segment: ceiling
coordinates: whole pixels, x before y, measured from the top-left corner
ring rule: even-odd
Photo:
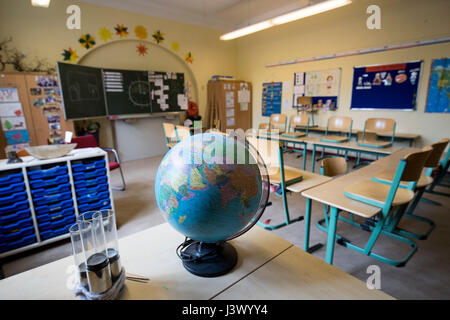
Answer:
[[[277,16],[297,9],[321,0],[125,0],[80,0],[84,2],[148,15],[196,25],[209,27],[223,31],[230,31],[257,22]]]

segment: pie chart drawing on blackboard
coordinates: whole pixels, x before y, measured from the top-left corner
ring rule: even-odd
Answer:
[[[148,108],[150,104],[149,95],[150,89],[150,85],[148,81],[141,81],[137,80],[139,81],[134,81],[129,84],[128,93],[130,101],[135,105],[142,108]]]

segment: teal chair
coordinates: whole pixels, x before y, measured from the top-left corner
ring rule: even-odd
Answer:
[[[445,187],[450,188],[450,185],[444,183],[444,179],[449,169],[450,161],[450,149],[449,147],[443,159],[439,161],[440,165],[438,169],[437,170],[436,176],[433,182],[430,186],[426,191],[426,192],[438,195],[450,197],[450,194],[436,191],[433,189],[437,186],[441,186]]]
[[[439,161],[443,153],[449,142],[449,139],[443,139],[439,142],[431,145],[432,150],[423,167],[426,169],[425,174],[421,175],[415,187],[416,195],[407,210],[403,215],[399,214],[393,217],[390,222],[386,227],[385,230],[413,238],[422,240],[426,239],[435,227],[435,223],[430,219],[413,214],[419,201],[424,200],[422,197],[427,187],[429,187],[433,182],[432,172],[439,166]],[[398,225],[403,217],[414,219],[426,223],[430,226],[427,232],[423,234],[417,234],[400,228]],[[386,170],[375,174],[373,178],[374,181],[388,184],[392,183],[395,173],[391,170]],[[401,188],[408,188],[408,184],[403,182],[400,185]]]
[[[426,160],[432,151],[431,147],[426,147],[421,151],[409,154],[399,161],[395,173],[393,181],[387,184],[374,181],[371,179],[364,179],[344,189],[344,194],[351,199],[358,201],[377,207],[381,209],[380,213],[372,217],[364,217],[373,219],[374,225],[369,231],[371,235],[367,243],[364,247],[359,247],[340,235],[336,235],[337,243],[388,264],[400,267],[405,265],[417,250],[417,244],[412,240],[384,229],[393,215],[398,213],[402,214],[414,197],[414,190],[419,179]],[[374,252],[373,248],[380,234],[384,234],[391,238],[404,242],[411,246],[410,250],[404,258],[399,260],[395,260]],[[320,228],[328,232],[328,230],[335,230],[337,221],[342,220],[363,230],[360,223],[338,216],[338,219],[330,219],[329,224],[329,229],[320,225]],[[401,181],[407,183],[407,188],[400,188]],[[331,255],[333,254],[333,250],[331,250]]]
[[[294,138],[299,138],[307,136],[309,131],[310,119],[308,114],[304,113],[303,114],[293,115],[290,118],[288,129],[286,133],[282,134],[283,137]],[[298,144],[293,143],[292,141],[293,145],[292,152],[302,153],[296,157],[298,158],[302,156],[302,154],[306,154],[304,151],[298,148]],[[301,128],[305,130],[305,132],[299,132],[294,129]],[[283,151],[287,151],[287,143],[283,147]],[[307,146],[303,144],[304,148]]]
[[[171,123],[163,123],[163,127],[166,143],[166,145],[169,151],[177,142],[177,136],[176,132],[175,125]]]

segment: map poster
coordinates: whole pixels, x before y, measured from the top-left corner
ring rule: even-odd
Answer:
[[[432,61],[430,75],[428,91],[427,100],[425,111],[428,113],[450,113],[450,58],[444,58],[440,59],[435,59]]]
[[[269,116],[272,114],[276,114],[281,113],[282,97],[282,82],[272,82],[268,83],[263,83],[262,100],[262,116]]]

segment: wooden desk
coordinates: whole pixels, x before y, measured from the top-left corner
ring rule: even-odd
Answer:
[[[174,250],[185,238],[166,223],[165,223],[119,240],[119,247],[123,266],[128,272],[151,278],[148,284],[126,281],[126,287],[120,298],[125,299],[186,299],[190,300],[220,298],[249,275],[259,276],[259,272],[271,274],[272,278],[267,280],[267,291],[257,292],[258,288],[249,289],[252,294],[244,297],[236,290],[236,296],[228,296],[234,299],[249,299],[257,295],[269,300],[275,293],[279,298],[292,299],[293,282],[299,284],[297,291],[303,292],[303,296],[321,299],[343,299],[343,289],[345,297],[351,299],[387,299],[392,298],[380,291],[368,290],[364,283],[330,265],[318,262],[316,258],[297,249],[286,251],[293,248],[292,244],[270,232],[256,226],[242,236],[231,241],[238,253],[238,264],[229,274],[215,278],[205,278],[194,276],[185,270]],[[75,299],[67,284],[70,273],[66,273],[74,261],[71,256],[0,281],[0,299]],[[308,273],[308,287],[298,280],[298,275]],[[283,288],[288,279],[294,280],[289,287]],[[281,274],[272,273],[274,267],[280,268]],[[276,277],[283,280],[278,283],[272,279]],[[294,266],[298,262],[298,269]],[[295,298],[302,298],[300,294]]]
[[[377,161],[367,166],[335,179],[331,181],[305,191],[301,193],[306,198],[320,202],[331,207],[331,214],[328,233],[326,261],[331,264],[333,259],[334,248],[337,217],[337,209],[349,212],[365,218],[371,218],[382,210],[380,208],[373,206],[351,199],[344,195],[344,188],[366,178],[371,178],[377,172],[391,168],[396,168],[400,159],[412,152],[419,151],[419,149],[413,148],[402,148],[391,155]],[[310,207],[305,214],[310,216]],[[308,240],[305,233],[305,247]]]
[[[299,248],[293,246],[282,253],[259,269],[254,272],[214,298],[218,300],[234,299],[241,300],[239,299],[262,300],[267,299],[276,300],[280,299],[289,300],[305,300],[338,299],[360,300],[367,299],[377,299],[392,300],[394,298],[379,290],[372,290],[368,289],[365,283],[337,268],[329,268],[330,266],[322,260],[307,253]]]
[[[351,151],[379,156],[386,156],[398,151],[402,149],[401,147],[393,147],[393,146],[385,148],[376,148],[358,145],[357,142],[353,141],[338,143],[329,142],[321,141],[320,138],[303,138],[303,141],[312,145],[312,162],[311,171],[314,172],[315,166],[315,155],[317,146],[330,149],[341,150],[345,151],[346,156],[349,151]]]
[[[410,146],[411,148],[415,140],[420,138],[420,134],[408,133],[400,133],[396,132],[394,138],[394,140],[401,141],[408,141]],[[310,131],[323,133],[326,131],[326,127],[316,126],[318,127],[309,127],[308,130]],[[392,131],[391,133],[387,132],[379,132],[376,134],[380,137],[387,138],[391,138],[392,136]],[[361,130],[357,129],[352,129],[352,136],[357,136],[358,131],[362,131],[362,128]],[[297,130],[304,130],[307,128],[303,127],[299,127],[299,126],[294,129]],[[348,132],[344,132],[342,133],[346,133]]]

